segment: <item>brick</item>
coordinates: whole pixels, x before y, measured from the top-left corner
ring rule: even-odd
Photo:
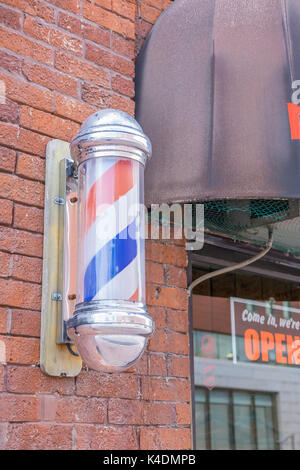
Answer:
[[[146,3],[152,6],[162,10],[163,8],[163,0],[144,0],[146,1]],[[143,0],[141,0],[143,1],[145,1]],[[172,1],[174,0],[170,0]]]
[[[132,427],[123,426],[121,430],[119,427],[106,426],[82,425],[76,425],[77,439],[77,449],[80,450],[133,450],[138,449],[136,430]]]
[[[6,98],[5,102],[4,104],[0,104],[0,120],[5,122],[16,123],[18,122],[19,118],[19,107],[15,102],[11,101]]]
[[[13,204],[11,201],[3,200],[5,199],[0,199],[0,223],[9,225],[12,223],[13,209]],[[0,271],[1,273],[1,269],[0,267]]]
[[[85,0],[84,0],[83,11],[83,16],[87,19],[105,28],[110,29],[129,38],[134,39],[135,37],[135,32],[134,23],[128,20],[129,19],[122,18],[116,14],[106,10],[96,5],[92,4]]]
[[[157,263],[147,262],[146,265],[146,279],[147,283],[164,284],[164,269],[163,265]]]
[[[135,23],[135,27],[136,33],[137,36],[141,36],[142,38],[146,38],[150,31],[153,25],[145,21],[141,18],[138,18]]]
[[[13,73],[20,74],[21,72],[21,61],[19,58],[12,55],[2,50],[0,50],[0,59],[1,67],[6,70]]]
[[[182,289],[176,288],[165,287],[161,286],[156,288],[155,285],[149,284],[147,291],[147,304],[168,307],[172,309],[184,310],[188,308],[188,298],[187,291]]]
[[[20,34],[11,31],[3,27],[0,27],[0,46],[10,50],[21,55],[25,56],[48,65],[53,65],[53,54],[51,49],[47,47],[37,43]]]
[[[61,378],[48,376],[42,373],[38,367],[10,366],[7,370],[7,391],[14,393],[28,394],[45,393],[53,394],[57,393],[63,395],[72,395],[75,391],[75,382],[74,378],[67,378],[65,377]]]
[[[186,333],[188,332],[188,312],[186,311],[181,311],[183,312],[172,310],[167,310],[167,325],[168,329],[179,332]]]
[[[175,423],[175,415],[173,405],[156,403],[149,403],[141,401],[111,399],[109,402],[108,414],[109,424],[134,425],[155,425],[153,424],[167,425]]]
[[[80,0],[68,0],[66,3],[66,0],[50,0],[50,4],[51,3],[60,8],[70,11],[74,13],[80,13]]]
[[[127,113],[133,116],[134,116],[135,108],[135,102],[129,98],[114,94],[112,97],[111,104],[111,108],[116,109],[118,109]]]
[[[98,107],[99,108],[103,109],[108,108],[111,106],[111,94],[106,91],[98,87],[85,82],[82,85],[82,99],[88,103]]]
[[[103,45],[107,47],[110,47],[110,31],[105,30],[101,28],[98,26],[88,23],[82,23],[82,36],[83,38],[101,45]]]
[[[122,74],[130,77],[134,77],[134,63],[133,61],[110,52],[96,45],[91,43],[86,43],[86,53],[85,55],[87,59],[102,67],[106,67]]]
[[[63,12],[59,12],[58,17],[58,25],[62,28],[72,33],[77,35],[81,35],[82,33],[82,22],[76,17],[72,16],[67,13]]]
[[[42,257],[43,241],[43,236],[39,234],[34,234],[25,232],[7,227],[0,227],[0,250],[4,250],[8,251],[12,253],[17,253],[32,256]]]
[[[29,257],[20,255],[14,255],[12,258],[12,276],[16,279],[31,282],[37,283],[41,283],[42,279],[42,259],[38,258]]]
[[[31,422],[39,420],[39,401],[37,397],[16,396],[4,394],[0,394],[0,421],[21,422],[31,421]]]
[[[167,363],[166,356],[162,354],[149,354],[149,375],[152,376],[156,376],[165,377],[167,374],[167,366],[166,368]]]
[[[131,40],[125,38],[115,33],[112,33],[112,37],[111,46],[112,50],[118,53],[131,59],[135,59],[135,42]]]
[[[5,390],[5,385],[4,381],[5,373],[5,367],[2,365],[0,365],[0,390],[1,392]],[[2,448],[1,445],[1,428],[0,431],[0,449]]]
[[[182,268],[179,268],[175,266],[167,266],[165,270],[166,274],[166,279],[168,287],[169,286],[184,288],[187,288],[187,277],[186,270]]]
[[[8,323],[9,315],[10,313],[8,308],[1,308],[0,306],[0,333],[6,334],[8,331]],[[1,255],[0,258],[1,260]]]
[[[14,148],[15,149],[34,154],[44,156],[46,152],[46,148],[47,144],[51,139],[50,138],[30,131],[26,129],[20,129],[13,125],[0,122],[0,143]]]
[[[17,164],[16,173],[17,175],[22,176],[39,181],[44,182],[45,180],[45,160],[39,157],[33,156],[27,154],[19,153],[17,160]]]
[[[191,408],[189,404],[177,404],[176,407],[176,421],[178,425],[190,425],[191,423]]]
[[[5,346],[5,357],[3,362],[9,363],[22,364],[34,364],[38,363],[39,359],[39,340],[32,338],[15,337],[5,336],[1,336],[0,340]]]
[[[20,103],[29,105],[36,108],[51,112],[53,109],[53,93],[45,89],[43,89],[23,81],[16,79],[16,78],[0,72],[0,80],[3,80],[5,82],[6,90],[6,97],[11,100]]]
[[[177,354],[188,354],[189,352],[188,336],[182,334],[162,331],[157,329],[151,340],[150,338],[148,349],[151,351],[170,353]]]
[[[1,197],[13,200],[17,202],[22,202],[26,204],[37,205],[35,206],[43,207],[44,203],[44,185],[39,182],[27,180],[14,175],[6,174],[0,174],[0,197]]]
[[[92,2],[98,5],[107,9],[111,10],[112,6],[112,0],[95,0]]]
[[[132,98],[134,97],[135,93],[134,84],[133,80],[128,79],[119,75],[115,75],[112,79],[112,89],[118,93],[120,93],[128,96]]]
[[[41,423],[34,424],[28,423],[26,424],[10,424],[8,430],[8,435],[6,447],[7,450],[36,450],[40,449],[47,450],[65,450],[72,449],[72,425],[61,425]]]
[[[38,65],[26,63],[23,67],[23,74],[28,80],[43,86],[51,90],[55,90],[72,96],[77,97],[78,91],[78,81],[75,79],[64,74],[60,72],[54,71],[45,67],[41,65]]]
[[[102,375],[93,371],[87,372],[83,371],[77,378],[77,395],[90,396],[94,396],[104,398],[130,398],[134,399],[138,397],[139,389],[139,383],[137,377],[130,375]]]
[[[187,255],[186,250],[182,247],[171,245],[167,245],[160,243],[148,240],[146,243],[146,259],[152,261],[160,263],[169,264],[174,266],[185,267],[187,266]]]
[[[148,363],[147,352],[145,352],[139,360],[125,372],[130,373],[132,373],[136,375],[147,375],[148,371]]]
[[[154,319],[156,329],[164,329],[166,325],[166,311],[164,308],[160,307],[148,306],[147,310],[148,310],[149,315]]]
[[[1,302],[5,305],[32,309],[39,310],[41,306],[41,286],[36,284],[32,284],[11,280],[0,279],[1,298]]]
[[[11,322],[10,333],[13,335],[23,336],[38,337],[40,336],[40,324],[41,316],[40,312],[28,310],[21,310],[13,309],[11,313]]]
[[[53,8],[52,8],[43,1],[39,0],[3,0],[1,2],[18,9],[25,13],[30,15],[39,17],[50,23],[55,23],[55,17]]]
[[[0,170],[4,170],[9,172],[13,172],[15,168],[16,156],[16,152],[10,149],[4,147],[0,147]]]
[[[43,209],[39,209],[34,207],[30,207],[16,204],[14,214],[14,221],[13,226],[16,228],[32,231],[36,232],[43,233],[44,221],[43,216],[44,218],[44,213]]]
[[[152,24],[154,24],[157,20],[161,13],[161,10],[158,9],[146,4],[142,3],[140,7],[141,17],[146,21]]]
[[[24,24],[24,32],[32,37],[41,41],[45,42],[50,45],[59,48],[64,49],[76,55],[82,55],[83,47],[83,43],[81,39],[75,37],[65,33],[51,26],[50,27],[42,23],[38,20],[32,17],[26,16]]]
[[[148,400],[160,401],[173,402],[188,402],[190,399],[190,382],[181,379],[172,379],[150,378],[144,377],[146,378],[142,378],[142,395],[143,399]]]
[[[136,5],[133,3],[127,1],[129,0],[112,0],[112,10],[120,15],[130,19],[134,21],[135,20],[136,12]]]
[[[83,80],[89,81],[96,85],[106,88],[110,88],[110,77],[109,73],[105,71],[100,68],[72,56],[59,52],[57,52],[55,56],[55,65],[58,70],[68,73],[79,78]]]
[[[14,29],[19,30],[21,29],[21,25],[22,15],[21,13],[14,10],[9,9],[2,6],[0,6],[0,23],[4,25]]]
[[[68,423],[95,423],[102,424],[106,422],[107,410],[107,405],[106,400],[97,398],[63,397],[57,400],[55,419],[56,422]]]
[[[140,431],[140,448],[143,450],[177,450],[182,449],[187,450],[191,448],[191,433],[189,429],[155,428],[142,428]]]
[[[97,108],[77,100],[70,98],[57,94],[55,100],[55,114],[62,116],[77,122],[82,123],[92,114],[97,111]]]
[[[49,114],[39,110],[25,106],[21,107],[20,121],[21,125],[25,128],[33,130],[39,133],[45,134],[54,138],[70,141],[77,133],[80,127],[77,123],[55,116]]]
[[[190,376],[190,362],[188,357],[181,357],[172,356],[168,357],[168,375],[174,377],[178,377],[189,378]]]

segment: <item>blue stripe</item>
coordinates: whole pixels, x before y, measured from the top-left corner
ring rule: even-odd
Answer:
[[[84,278],[84,301],[87,302],[92,300],[100,289],[102,288],[120,272],[126,268],[134,259],[137,255],[137,241],[129,236],[136,232],[136,222],[134,221],[121,232],[115,238],[111,240],[103,247],[99,251],[90,262],[86,270]]]

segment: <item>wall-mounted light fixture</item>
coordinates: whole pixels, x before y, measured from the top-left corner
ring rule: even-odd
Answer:
[[[68,144],[60,141],[53,141],[49,144],[47,153],[44,252],[43,295],[41,347],[41,368],[50,375],[77,375],[81,368],[81,360],[76,354],[71,343],[75,344],[79,354],[87,366],[96,370],[113,372],[127,369],[140,358],[154,329],[154,322],[147,313],[145,303],[144,199],[144,168],[147,160],[151,155],[151,144],[136,121],[125,113],[114,110],[106,110],[95,113],[87,119],[72,142],[68,154]]]

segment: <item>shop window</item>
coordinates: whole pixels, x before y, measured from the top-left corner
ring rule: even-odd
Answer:
[[[258,392],[253,392],[215,389],[211,391],[201,388],[197,388],[195,392],[195,408],[196,448],[202,450],[270,450],[277,449],[279,445],[277,438],[276,420],[277,415],[276,408],[276,395]]]

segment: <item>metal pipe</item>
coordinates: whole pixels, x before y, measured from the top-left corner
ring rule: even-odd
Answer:
[[[206,274],[193,281],[188,288],[188,296],[190,297],[194,288],[201,283],[207,280],[217,276],[231,272],[235,270],[241,269],[251,264],[265,256],[271,249],[273,244],[273,228],[269,226],[269,237],[265,249],[253,257],[249,258],[249,259],[234,265],[217,270]]]

